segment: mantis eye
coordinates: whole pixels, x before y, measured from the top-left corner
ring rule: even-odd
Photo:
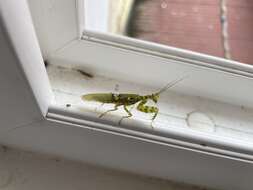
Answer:
[[[153,100],[156,104],[158,100],[158,97],[157,96],[153,96]]]

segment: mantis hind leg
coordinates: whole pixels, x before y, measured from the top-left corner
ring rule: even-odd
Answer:
[[[114,109],[109,110],[99,115],[99,118],[101,118],[108,113],[113,111],[117,111],[119,106],[122,106],[118,104],[116,104],[114,108]]]
[[[124,116],[120,119],[119,124],[120,125],[123,119],[124,119],[128,118],[132,116],[132,114],[127,108],[125,104],[124,106],[124,110],[129,114],[126,116]]]
[[[157,107],[149,106],[144,105],[147,103],[147,100],[144,100],[140,102],[137,107],[138,110],[145,113],[154,113],[154,115],[151,120],[152,120],[151,125],[152,129],[153,127],[153,123],[158,114],[159,110]]]

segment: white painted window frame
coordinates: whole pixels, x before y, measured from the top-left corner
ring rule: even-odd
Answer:
[[[217,148],[206,147],[200,144],[138,132],[121,129],[95,121],[90,121],[82,115],[75,113],[69,113],[52,105],[52,94],[45,69],[42,65],[42,59],[29,13],[26,0],[17,1],[12,0],[8,1],[0,1],[1,17],[17,57],[20,61],[18,66],[21,70],[29,85],[37,103],[35,106],[41,110],[41,117],[46,119],[22,129],[14,138],[7,138],[5,142],[19,146],[41,151],[63,155],[68,157],[106,166],[157,177],[166,178],[213,187],[228,188],[237,186],[249,188],[253,181],[249,178],[245,179],[245,183],[239,184],[235,180],[231,181],[231,176],[234,180],[241,177],[247,167],[246,175],[249,176],[253,173],[252,152],[227,150],[221,146]],[[142,55],[147,54],[156,60],[160,56],[166,59],[176,59],[175,65],[181,66],[176,61],[186,61],[192,63],[184,66],[206,70],[218,70],[218,74],[231,73],[228,77],[233,83],[240,84],[242,80],[244,85],[239,89],[244,91],[253,84],[248,78],[252,78],[252,68],[247,65],[242,65],[238,63],[174,48],[166,47],[145,42],[131,40],[119,37],[106,36],[89,32],[80,40],[81,27],[75,21],[74,28],[59,24],[58,28],[50,28],[46,35],[50,40],[40,46],[44,57],[52,61],[63,61],[61,54],[72,47],[84,46],[98,48],[109,48],[115,53],[122,51],[130,55],[134,50]],[[61,14],[67,17],[75,11],[79,1],[65,1],[61,0],[54,3],[72,3],[72,9],[62,10],[54,14]],[[66,36],[55,39],[57,43],[52,45],[50,42],[59,28],[71,29]],[[147,81],[156,81],[150,86],[158,86],[162,83],[167,82],[168,78],[162,81],[140,76]],[[247,105],[253,103],[246,97],[242,101]],[[231,99],[227,102],[234,101],[238,104],[241,100],[239,96],[235,99]],[[40,42],[41,40],[40,29],[35,25]],[[190,86],[195,82],[184,85],[179,91]],[[132,68],[127,66],[125,72],[133,72]],[[186,72],[180,72],[170,77],[174,78]],[[74,57],[67,54],[69,62]],[[27,55],[25,49],[29,49],[31,54]],[[216,94],[219,100],[224,99]],[[58,20],[52,20],[52,25]],[[91,54],[90,60],[95,55]],[[115,69],[115,64],[110,66]],[[196,168],[201,167],[201,172]],[[215,67],[212,63],[218,63]],[[201,79],[200,75],[195,79]],[[202,95],[208,97],[207,93]],[[194,88],[190,93],[194,93]]]
[[[83,25],[85,25],[85,28],[89,29],[89,28],[94,30],[104,32],[108,32],[109,24],[108,26],[109,12],[107,6],[108,8],[108,2],[110,1],[106,0],[101,1],[99,0],[95,0],[91,1],[84,1],[84,7],[88,7],[84,13],[84,21]],[[99,11],[93,11],[97,9],[99,9]],[[88,18],[93,18],[91,19],[86,19]],[[80,7],[79,10],[81,9]],[[81,12],[80,13],[81,15]],[[80,26],[80,23],[79,24]]]

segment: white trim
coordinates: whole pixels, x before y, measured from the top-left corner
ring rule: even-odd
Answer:
[[[42,53],[44,59],[48,59],[51,54],[65,46],[67,44],[76,39],[79,39],[80,35],[80,31],[82,26],[79,26],[82,20],[78,20],[78,12],[77,8],[78,4],[78,0],[58,0],[50,1],[32,0],[28,0],[31,13],[34,25],[39,42]]]
[[[188,133],[182,132],[181,134],[177,131],[170,130],[168,125],[167,132],[163,131],[159,131],[145,127],[134,126],[130,129],[123,128],[117,125],[113,125],[112,123],[104,122],[100,120],[80,112],[69,111],[59,106],[55,106],[51,105],[49,111],[47,115],[47,119],[56,121],[57,122],[62,122],[68,125],[72,126],[76,126],[83,127],[108,133],[112,133],[121,136],[127,136],[144,140],[156,143],[164,143],[169,146],[182,149],[187,149],[193,151],[200,152],[206,154],[212,154],[218,156],[223,156],[228,157],[232,159],[237,159],[252,162],[253,160],[253,149],[252,144],[245,144],[245,142],[239,140],[237,141],[230,142],[231,139],[226,137],[220,138],[214,135],[209,135],[202,133]]]
[[[49,104],[51,103],[53,95],[51,89],[42,57],[37,39],[32,22],[31,16],[29,10],[26,0],[21,0],[17,1],[13,0],[8,0],[8,2],[4,1],[0,1],[0,13],[4,23],[6,31],[11,41],[11,45],[13,48],[20,63],[20,65],[16,65],[21,69],[25,76],[27,80],[34,95],[36,101],[40,109],[41,113],[45,116],[47,112]]]
[[[82,37],[84,29],[85,29],[85,18],[84,13],[85,7],[84,0],[76,0],[76,2],[77,16],[79,31],[79,40]]]
[[[109,18],[109,5],[108,0],[102,0],[104,1],[98,0],[91,0],[93,1],[87,0],[83,0],[83,2],[85,9],[83,13],[84,13],[85,24],[85,28],[89,28],[88,29],[97,31],[108,32],[109,30],[108,20]]]
[[[221,58],[187,50],[164,45],[132,38],[119,35],[111,34],[107,34],[94,31],[90,31],[86,29],[84,30],[82,39],[112,46],[116,47],[148,54],[169,59],[176,60],[176,61],[185,62],[185,64],[189,64],[201,66],[229,72],[232,73],[248,77],[253,77],[253,66],[248,64],[243,64],[239,62]]]
[[[186,148],[173,145],[169,143],[160,142],[137,137],[100,130],[81,125],[75,125],[60,121],[48,119],[47,121],[33,124],[22,129],[17,129],[7,136],[0,138],[1,142],[8,141],[8,145],[14,145],[19,148],[23,148],[30,150],[38,151],[59,156],[63,156],[71,159],[124,171],[159,178],[173,180],[186,183],[195,184],[220,189],[229,189],[234,188],[251,190],[253,183],[251,178],[253,169],[252,161],[245,160],[222,155],[193,150]],[[241,179],[243,177],[243,183],[238,183]]]

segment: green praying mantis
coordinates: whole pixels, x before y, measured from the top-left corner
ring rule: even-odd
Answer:
[[[153,123],[158,114],[159,110],[157,107],[144,105],[146,104],[148,100],[152,100],[156,105],[157,103],[161,93],[165,92],[168,89],[172,87],[185,78],[186,77],[181,78],[173,81],[169,83],[164,87],[158,91],[158,92],[147,95],[132,94],[124,93],[117,94],[115,93],[100,93],[86,94],[81,96],[82,100],[85,101],[92,101],[109,104],[114,104],[114,108],[103,113],[99,115],[99,119],[105,115],[110,112],[117,111],[120,106],[123,106],[124,109],[128,115],[124,116],[120,119],[119,124],[121,124],[122,120],[128,118],[132,117],[132,113],[129,111],[128,106],[134,105],[138,102],[137,109],[138,110],[145,113],[152,113],[154,114],[151,120],[151,127]]]

